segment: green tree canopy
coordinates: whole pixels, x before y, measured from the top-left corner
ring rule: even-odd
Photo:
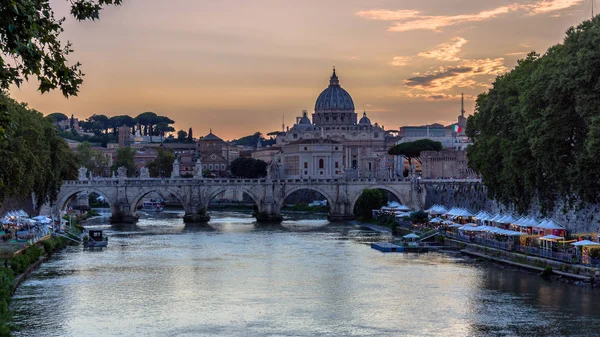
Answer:
[[[59,112],[54,112],[56,113],[52,113],[46,116],[47,119],[54,123],[64,121],[68,119],[68,116],[63,113]]]
[[[183,142],[187,141],[188,134],[187,132],[183,130],[179,130],[177,133],[177,140],[181,142]]]
[[[127,175],[130,177],[135,176],[136,172],[137,172],[137,168],[135,164],[135,158],[136,150],[129,147],[122,147],[117,149],[113,162],[113,166],[111,167],[111,171],[116,171],[120,167],[125,167],[127,170]]]
[[[0,93],[0,105],[6,107],[8,122],[5,132],[5,139],[0,145],[0,157],[2,161],[0,168],[0,201],[7,197],[29,198],[34,191],[38,206],[46,202],[55,200],[63,180],[68,179],[77,179],[77,164],[74,155],[64,140],[58,136],[56,128],[40,113],[27,107],[27,105],[18,103],[4,95]]]
[[[364,189],[358,199],[355,205],[354,210],[354,214],[357,218],[366,220],[372,218],[372,210],[379,209],[387,204],[387,200],[386,195],[382,190],[378,189]]]
[[[420,154],[424,151],[439,151],[443,149],[442,144],[438,141],[434,141],[427,139],[421,139],[411,142],[406,142],[396,145],[388,150],[388,154],[398,156],[402,156],[408,160],[409,164],[412,164],[412,160],[415,160],[421,163]]]
[[[248,178],[256,178],[265,177],[267,174],[266,167],[267,169],[267,163],[259,159],[243,157],[239,157],[231,163],[231,174],[237,177]]]
[[[109,161],[102,152],[92,149],[90,142],[84,142],[76,147],[76,155],[79,165],[84,167],[95,176],[106,176],[107,174]]]
[[[150,177],[171,177],[172,167],[175,158],[174,154],[171,150],[160,147],[157,148],[158,154],[156,159],[150,163],[145,166],[149,169]]]
[[[477,98],[475,114],[467,120],[467,135],[475,141],[467,152],[469,165],[480,174],[491,196],[504,203],[515,204],[520,211],[526,211],[534,201],[540,202],[543,210],[548,211],[553,208],[556,200],[600,202],[600,164],[599,158],[600,132],[600,60],[598,48],[600,40],[600,16],[593,19],[568,30],[563,43],[552,47],[542,56],[532,52],[510,72],[497,78],[490,90]]]

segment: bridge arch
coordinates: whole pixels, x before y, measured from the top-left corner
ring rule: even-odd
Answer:
[[[57,210],[60,211],[65,210],[65,209],[69,203],[77,194],[82,193],[86,193],[88,194],[95,193],[105,198],[105,200],[109,205],[112,209],[115,205],[113,200],[110,197],[108,193],[106,193],[99,189],[88,187],[82,187],[80,188],[75,188],[60,192],[54,204]]]
[[[277,201],[278,210],[282,208],[286,199],[294,193],[298,191],[305,190],[314,191],[319,193],[326,198],[330,211],[335,205],[335,199],[331,195],[321,188],[313,186],[297,186],[290,189],[286,189],[282,195],[281,199]]]
[[[132,201],[131,206],[131,212],[134,216],[137,212],[137,208],[141,200],[149,194],[154,193],[159,194],[165,201],[171,194],[175,197],[186,211],[188,206],[184,198],[180,195],[179,191],[173,189],[167,188],[169,189],[151,188],[144,188],[141,192],[136,195]]]
[[[224,192],[234,190],[239,190],[243,193],[248,195],[254,202],[257,206],[260,205],[261,199],[254,193],[250,189],[243,187],[233,187],[227,186],[229,187],[220,187],[212,190],[208,192],[206,200],[203,200],[203,205],[205,209],[208,209],[210,203],[215,197]]]
[[[351,208],[349,209],[353,212],[354,212],[354,208],[363,190],[368,189],[379,189],[384,190],[395,196],[401,204],[406,205],[407,205],[406,200],[403,200],[403,197],[399,191],[384,185],[372,185],[360,190],[352,199]]]

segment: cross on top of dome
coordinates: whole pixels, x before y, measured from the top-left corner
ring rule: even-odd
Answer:
[[[330,79],[330,86],[339,86],[339,80],[336,74],[335,67],[334,65],[333,69],[333,73]]]

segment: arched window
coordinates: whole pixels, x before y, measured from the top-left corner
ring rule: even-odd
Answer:
[[[323,159],[319,159],[319,169],[323,169],[324,167],[324,161]]]

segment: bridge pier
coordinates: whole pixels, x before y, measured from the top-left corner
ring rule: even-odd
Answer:
[[[111,215],[110,220],[111,223],[126,223],[130,224],[138,222],[139,216],[133,212],[136,211],[131,209],[131,205],[123,203],[113,206]]]
[[[338,222],[349,221],[354,220],[355,217],[353,211],[349,202],[344,200],[331,205],[330,206],[330,212],[328,215],[328,220],[332,222]]]
[[[185,211],[185,214],[183,218],[184,223],[207,223],[211,218],[207,211],[207,208],[202,205],[198,203],[193,204],[188,207],[184,207]]]
[[[276,202],[274,200],[270,202],[263,202],[258,206],[258,210],[255,215],[257,222],[262,223],[281,223],[283,219],[282,214],[281,216],[280,210]]]

